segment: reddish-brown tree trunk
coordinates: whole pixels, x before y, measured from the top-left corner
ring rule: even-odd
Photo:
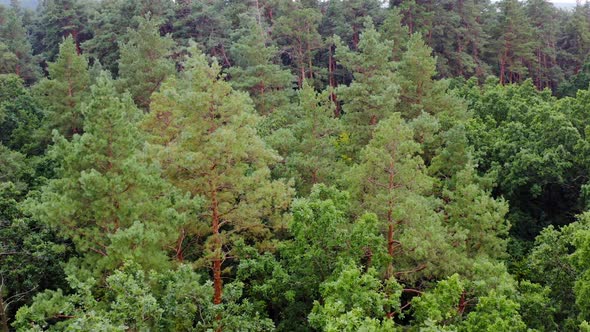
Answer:
[[[466,308],[467,303],[466,298],[466,294],[465,290],[464,290],[461,295],[461,297],[459,301],[458,310],[459,315],[462,315],[464,312]]]

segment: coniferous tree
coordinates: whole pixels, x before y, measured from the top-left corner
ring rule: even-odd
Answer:
[[[308,193],[312,186],[317,183],[333,184],[338,175],[339,167],[335,146],[338,137],[340,126],[338,119],[334,118],[334,104],[330,101],[328,92],[317,93],[308,82],[304,81],[303,87],[298,94],[298,104],[283,111],[284,115],[288,120],[281,124],[281,128],[272,133],[266,140],[285,158],[284,164],[278,167],[281,177],[289,178],[294,177],[298,193],[303,194]]]
[[[407,46],[407,42],[410,36],[408,27],[402,24],[402,16],[399,8],[395,7],[389,10],[385,18],[383,23],[380,27],[379,31],[383,39],[390,40],[393,42],[392,55],[392,60],[399,61],[403,52]]]
[[[88,59],[83,55],[77,54],[75,42],[72,37],[67,37],[60,46],[60,51],[55,62],[48,64],[49,78],[43,80],[36,85],[34,90],[40,101],[40,103],[46,110],[45,135],[55,128],[61,134],[70,139],[75,134],[81,134],[83,126],[83,115],[81,111],[82,103],[85,101],[89,91],[90,80],[88,70]]]
[[[23,80],[19,77],[13,74],[5,75],[0,74],[0,142],[5,146],[26,154],[40,154],[41,146],[36,138],[36,133],[41,126],[44,119],[42,111],[37,101],[27,88],[25,88]]]
[[[267,34],[262,27],[252,21],[249,27],[244,28],[244,33],[231,47],[230,51],[235,64],[227,71],[231,77],[231,82],[234,88],[247,91],[255,103],[255,107],[259,114],[264,115],[271,113],[287,104],[293,78],[289,71],[283,69],[280,65],[275,63],[278,52],[277,47],[266,45],[269,41]]]
[[[119,72],[120,78],[119,83],[122,89],[128,90],[131,94],[136,104],[145,111],[149,110],[150,99],[151,95],[157,90],[162,82],[169,76],[174,74],[175,70],[175,65],[173,61],[168,58],[171,54],[174,43],[172,39],[168,36],[162,37],[159,31],[159,22],[155,19],[148,16],[144,18],[140,18],[137,29],[128,29],[128,41],[119,45],[121,56],[119,62]]]
[[[378,23],[383,22],[383,14],[381,1],[375,0],[364,1],[362,0],[344,0],[340,1],[330,1],[328,9],[323,18],[322,31],[323,35],[329,36],[336,35],[340,37],[344,43],[354,50],[356,50],[360,39],[360,35],[364,28],[365,21],[369,18]]]
[[[298,78],[298,85],[301,87],[305,79],[312,80],[316,78],[317,74],[314,64],[314,57],[317,50],[322,47],[323,42],[318,30],[321,18],[321,14],[317,9],[309,8],[300,8],[300,3],[292,3],[289,12],[283,16],[279,17],[273,25],[273,34],[277,40],[277,43],[284,48],[289,58],[288,62],[293,66],[294,71]]]
[[[382,226],[386,241],[387,251],[390,256],[390,262],[387,268],[386,279],[393,276],[414,279],[416,273],[430,275],[442,273],[459,262],[456,250],[451,244],[456,240],[436,211],[439,203],[431,196],[433,188],[433,179],[426,174],[426,168],[420,156],[420,145],[414,139],[412,129],[397,112],[379,124],[373,138],[363,150],[360,164],[351,170],[352,187],[358,204],[356,212],[368,211],[376,213]]]
[[[173,1],[167,0],[144,1],[134,0],[110,0],[108,1],[101,1],[95,14],[89,20],[88,25],[93,34],[92,38],[84,42],[82,45],[83,50],[115,75],[118,73],[118,60],[120,56],[119,44],[125,41],[126,34],[128,28],[137,29],[139,18],[149,15],[152,19],[161,22],[160,31],[169,32],[171,23],[171,17],[173,13],[174,5]]]
[[[489,1],[465,0],[458,1],[440,1],[439,5],[435,7],[434,19],[435,23],[431,45],[438,59],[437,70],[440,76],[447,77],[463,76],[468,77],[475,75],[482,79],[487,72],[486,65],[483,61],[482,54],[487,42],[487,36],[484,24],[484,14]]]
[[[558,56],[557,42],[559,30],[559,21],[553,5],[546,1],[542,0],[531,0],[527,2],[527,15],[530,19],[533,26],[533,38],[538,41],[534,52],[536,57],[535,66],[531,66],[531,70],[530,74],[534,81],[537,89],[551,88],[553,91],[562,78],[562,71],[557,65],[557,54]]]
[[[582,69],[583,65],[587,59],[587,56],[590,50],[590,21],[589,17],[590,9],[590,4],[586,3],[582,5],[579,1],[571,15],[562,18],[564,19],[560,22],[563,27],[559,36],[558,45],[561,52],[558,54],[560,65],[567,75],[577,74]]]
[[[539,40],[533,39],[533,28],[529,19],[526,14],[523,4],[516,0],[503,0],[497,4],[499,12],[494,34],[492,38],[496,41],[495,45],[499,67],[500,84],[522,82],[529,74],[528,68],[535,64],[534,51]]]
[[[340,86],[337,91],[338,97],[342,102],[345,115],[342,119],[347,135],[350,139],[349,158],[355,159],[358,152],[371,139],[373,130],[380,120],[387,118],[396,109],[398,90],[397,80],[394,75],[393,64],[390,60],[392,56],[392,43],[388,41],[383,41],[380,35],[375,29],[373,25],[369,22],[360,37],[358,52],[354,52],[342,45],[337,47],[336,58],[353,73],[353,82],[348,86]]]
[[[77,53],[81,54],[81,43],[88,39],[90,35],[86,28],[88,23],[89,11],[91,3],[84,0],[45,0],[40,3],[39,12],[33,27],[33,48],[35,54],[42,54],[44,61],[54,61],[59,51],[59,45],[63,39],[71,35],[75,44]]]
[[[271,180],[269,166],[278,161],[277,155],[265,146],[264,142],[257,136],[255,127],[258,121],[250,100],[246,94],[232,90],[231,85],[219,77],[219,64],[208,65],[206,58],[194,47],[190,50],[194,55],[188,60],[182,80],[170,79],[165,83],[160,92],[154,95],[150,114],[144,125],[153,136],[150,140],[164,169],[164,176],[179,188],[190,191],[193,196],[204,198],[203,212],[191,222],[187,229],[188,235],[197,237],[204,251],[204,256],[198,257],[202,264],[212,269],[214,289],[213,304],[222,304],[223,284],[222,271],[238,258],[232,249],[237,240],[255,240],[252,245],[262,251],[271,249],[272,230],[281,227],[282,213],[288,206],[290,191],[284,182]]]
[[[177,43],[183,46],[188,47],[191,41],[196,42],[203,47],[206,53],[219,59],[220,63],[225,67],[230,67],[232,64],[229,56],[230,40],[230,31],[232,27],[231,15],[227,12],[235,5],[229,1],[199,1],[183,0],[177,2],[173,24],[173,36]],[[239,4],[244,2],[240,0]]]
[[[161,178],[157,168],[143,160],[140,154],[143,142],[137,126],[142,114],[134,105],[129,95],[118,95],[111,79],[104,73],[93,88],[89,101],[81,109],[85,118],[84,135],[74,135],[71,141],[56,134],[55,143],[50,152],[60,163],[56,179],[51,180],[44,187],[38,200],[30,200],[29,209],[35,217],[58,229],[61,235],[72,240],[84,260],[73,264],[82,268],[81,273],[103,273],[115,268],[128,259],[148,269],[165,269],[168,259],[164,248],[174,242],[176,234],[182,223],[182,217],[175,209],[174,201],[181,205],[182,196],[175,193]]]
[[[20,76],[29,85],[36,81],[39,75],[38,65],[36,59],[32,54],[32,49],[20,15],[15,9],[6,9],[0,6],[0,42],[6,46],[6,51],[0,56],[4,59],[0,65],[0,73],[12,73]],[[7,59],[10,63],[8,64],[4,63]]]

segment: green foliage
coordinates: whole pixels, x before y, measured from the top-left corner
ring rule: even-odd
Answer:
[[[216,63],[209,65],[205,56],[193,47],[191,56],[184,65],[186,69],[181,80],[172,78],[163,84],[161,91],[152,97],[151,112],[144,122],[144,127],[148,131],[153,155],[163,167],[163,175],[170,182],[182,190],[188,191],[195,197],[203,197],[203,210],[199,212],[198,217],[187,226],[187,234],[197,239],[198,253],[205,251],[197,257],[201,266],[211,266],[214,270],[215,302],[221,302],[222,281],[221,277],[223,261],[231,254],[235,260],[237,252],[232,251],[235,243],[243,241],[262,251],[273,249],[272,233],[284,228],[285,217],[283,213],[289,207],[291,192],[287,183],[270,179],[270,166],[280,160],[274,151],[270,150],[256,133],[258,118],[254,113],[251,100],[245,93],[235,91],[228,82],[219,77],[220,66]]]
[[[38,102],[30,92],[23,85],[23,80],[14,74],[6,75],[0,74],[0,142],[5,146],[11,149],[30,154],[38,154],[42,151],[39,142],[35,139],[38,129],[42,126],[43,115]]]
[[[361,330],[372,331],[395,331],[396,329],[392,319],[385,317],[387,312],[391,313],[399,309],[399,299],[402,287],[392,278],[383,284],[376,275],[376,271],[372,268],[365,272],[353,264],[344,264],[338,271],[337,277],[332,281],[328,281],[322,284],[322,303],[316,301],[309,317],[310,324],[314,327],[326,331],[357,331]]]
[[[412,306],[416,323],[436,324],[444,325],[452,325],[453,322],[458,320],[458,317],[461,313],[460,303],[462,295],[464,296],[464,287],[457,274],[455,274],[446,279],[439,281],[435,287],[430,292],[415,298],[412,301]]]
[[[55,62],[48,64],[49,78],[42,80],[34,88],[35,95],[39,100],[42,107],[46,110],[45,135],[49,136],[50,132],[55,129],[61,134],[70,139],[74,134],[80,134],[83,129],[83,115],[81,111],[81,107],[89,93],[90,81],[88,70],[88,61],[84,55],[78,55],[73,37],[67,37],[60,46],[59,53]]]
[[[494,199],[489,192],[482,188],[481,181],[477,176],[471,166],[458,172],[456,176],[453,190],[445,189],[444,196],[446,203],[444,209],[447,221],[459,229],[467,231],[465,242],[466,254],[471,256],[484,255],[495,258],[502,258],[506,251],[506,242],[505,238],[508,234],[509,225],[505,218],[508,211],[508,203],[502,199]]]
[[[39,75],[39,70],[36,58],[32,54],[32,47],[27,37],[27,32],[23,24],[22,19],[17,10],[13,8],[9,9],[0,6],[0,21],[2,24],[0,27],[0,74],[15,74],[21,77],[27,84],[31,84],[36,81]]]
[[[474,310],[468,314],[461,330],[468,332],[475,331],[527,331],[526,326],[518,312],[519,304],[515,302],[503,295],[499,295],[495,291],[491,291],[488,295],[480,298]]]
[[[174,2],[169,0],[155,0],[151,1],[131,0],[111,0],[99,2],[95,13],[89,18],[88,27],[93,33],[92,38],[86,41],[82,45],[84,52],[86,52],[93,58],[95,62],[100,62],[103,66],[114,74],[118,74],[118,62],[120,55],[120,44],[127,40],[127,28],[137,29],[140,21],[149,13],[150,17],[155,21],[162,21],[161,30],[165,30],[165,26],[169,25],[174,9]]]
[[[278,44],[285,47],[290,56],[293,69],[298,78],[299,87],[301,87],[305,79],[312,80],[316,78],[317,74],[313,64],[313,59],[317,50],[322,47],[323,41],[318,29],[321,18],[321,14],[316,8],[299,8],[302,6],[297,2],[289,3],[290,10],[284,15],[278,18],[273,27],[273,32]]]
[[[590,262],[589,258],[590,156],[590,92],[587,88],[590,6],[580,4],[568,11],[558,10],[546,0],[408,0],[300,0],[104,0],[43,0],[35,13],[12,1],[9,9],[0,5],[0,330],[37,331],[491,331],[569,331],[590,329]]]
[[[578,116],[571,116],[557,104],[548,91],[536,92],[530,80],[522,85],[516,86],[486,85],[483,89],[473,88],[464,92],[476,116],[469,124],[468,138],[475,151],[474,155],[481,171],[497,175],[498,190],[511,202],[511,211],[510,218],[513,222],[515,235],[525,238],[533,237],[548,223],[563,224],[571,220],[570,211],[577,208],[577,197],[580,193],[579,168],[577,160],[583,129],[577,129],[573,122]],[[552,209],[547,209],[548,204],[552,205]]]
[[[289,108],[272,115],[267,119],[266,123],[278,122],[273,125],[278,127],[265,140],[285,158],[285,163],[276,168],[275,172],[284,177],[294,177],[297,191],[301,195],[308,194],[312,186],[317,183],[334,184],[340,170],[340,164],[338,160],[336,144],[341,123],[334,116],[334,104],[330,101],[328,91],[318,93],[305,81],[298,93],[298,103]]]
[[[498,18],[492,38],[497,52],[497,57],[499,64],[499,76],[501,84],[508,83],[521,82],[528,74],[528,66],[535,61],[533,51],[536,46],[537,40],[533,38],[533,28],[526,14],[524,6],[518,0],[502,0],[497,5],[500,12]]]
[[[175,73],[175,66],[173,61],[168,58],[171,54],[174,43],[172,39],[168,36],[162,37],[159,31],[160,22],[156,19],[147,17],[138,19],[138,27],[135,29],[128,29],[127,36],[127,42],[119,44],[120,53],[119,66],[119,72],[120,80],[118,81],[122,89],[130,92],[137,106],[146,111],[149,109],[150,99],[151,95],[157,90],[165,79]]]
[[[230,290],[227,302],[218,306],[212,304],[211,299],[212,288],[210,283],[203,283],[200,276],[194,273],[188,265],[181,265],[177,269],[164,272],[145,271],[133,264],[127,264],[108,277],[100,301],[91,291],[96,285],[94,278],[82,282],[71,276],[67,279],[75,292],[70,295],[64,294],[61,290],[44,292],[38,295],[32,305],[19,310],[14,326],[20,330],[34,331],[39,330],[55,331],[70,330],[101,330],[105,331],[150,330],[164,330],[173,331],[184,330],[207,331],[221,327],[229,330],[256,331],[268,331],[272,329],[272,322],[258,317],[247,301],[238,304],[235,296],[239,295],[241,286],[237,284],[228,286]],[[227,318],[219,320],[217,315],[222,312],[227,313]]]
[[[240,37],[232,46],[230,50],[235,64],[228,71],[233,87],[237,89],[247,91],[254,102],[255,108],[261,115],[269,114],[285,106],[288,102],[289,93],[293,79],[292,75],[286,70],[282,69],[280,65],[276,64],[278,49],[274,46],[267,45],[269,39],[264,30],[256,23],[250,22]]]
[[[134,106],[129,95],[118,95],[110,78],[105,73],[93,87],[89,103],[82,108],[82,114],[87,119],[83,136],[75,135],[71,142],[56,134],[55,143],[50,152],[60,163],[57,178],[50,181],[44,186],[38,199],[30,201],[29,208],[35,217],[58,229],[60,234],[72,240],[76,246],[76,250],[82,254],[91,265],[84,268],[98,272],[118,266],[126,259],[133,259],[144,267],[161,268],[168,260],[163,248],[175,239],[174,231],[184,222],[182,216],[173,207],[183,201],[181,196],[176,193],[160,179],[159,169],[143,160],[140,154],[143,144],[137,125],[142,113]]]
[[[58,47],[64,38],[71,37],[79,55],[80,52],[80,44],[89,38],[90,33],[87,29],[88,20],[92,6],[92,2],[84,0],[48,0],[40,3],[38,14],[32,28],[33,32],[33,48],[35,54],[42,54],[45,61],[54,61],[60,51]]]
[[[392,56],[392,43],[388,41],[383,41],[380,34],[376,30],[371,21],[367,21],[365,29],[361,35],[358,45],[358,52],[354,52],[337,40],[336,57],[340,63],[352,73],[354,80],[349,86],[342,86],[337,89],[336,93],[343,104],[343,123],[350,140],[350,151],[344,151],[351,159],[356,160],[360,150],[373,136],[373,132],[378,122],[390,116],[395,110],[399,88],[393,72],[393,65],[390,60]]]

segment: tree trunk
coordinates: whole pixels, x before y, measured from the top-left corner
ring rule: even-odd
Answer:
[[[5,306],[4,300],[1,293],[0,294],[0,326],[2,330],[2,332],[9,332],[8,320],[7,313],[7,309]]]
[[[389,195],[387,215],[388,228],[387,239],[387,247],[388,253],[390,257],[390,261],[387,268],[386,277],[388,280],[393,274],[393,264],[392,260],[394,256],[395,248],[395,242],[394,238],[395,230],[395,226],[392,213],[393,213],[393,209],[394,201],[392,196],[393,194],[393,190],[395,187],[395,165],[393,160],[390,162],[389,169],[388,187]]]
[[[341,114],[341,109],[339,103],[338,105],[337,96],[335,90],[337,87],[337,82],[335,76],[336,63],[333,57],[334,49],[335,45],[331,45],[329,49],[329,60],[328,64],[329,74],[329,84],[332,90],[330,94],[330,100],[334,103],[335,107],[334,112],[334,117],[339,118]]]
[[[222,261],[222,244],[220,236],[220,232],[219,203],[217,199],[217,186],[212,185],[210,180],[211,207],[212,225],[212,235],[214,238],[214,247],[213,249],[214,257],[212,261],[213,265],[214,293],[213,304],[220,304],[222,300],[222,289],[223,287],[221,275]]]

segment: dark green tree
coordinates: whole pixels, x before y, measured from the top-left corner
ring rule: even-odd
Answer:
[[[149,110],[150,98],[153,93],[158,89],[163,81],[169,76],[175,74],[175,64],[170,58],[174,44],[173,40],[168,36],[160,37],[159,27],[160,23],[156,19],[148,17],[138,19],[139,23],[137,28],[128,30],[127,41],[119,45],[121,56],[119,60],[119,84],[121,88],[130,92],[137,106],[145,111]]]
[[[48,133],[55,128],[61,134],[70,139],[75,134],[82,132],[83,124],[83,115],[81,112],[81,107],[89,93],[90,81],[88,70],[88,61],[84,55],[77,54],[75,43],[73,37],[67,37],[60,46],[60,52],[55,62],[48,64],[49,78],[42,80],[35,87],[34,91],[42,106],[46,111],[46,115],[45,128]]]
[[[32,49],[29,41],[27,32],[23,24],[20,14],[14,9],[6,9],[0,5],[0,44],[4,44],[6,48],[0,56],[3,60],[0,64],[0,73],[6,74],[11,73],[18,75],[29,85],[35,82],[39,76],[39,67],[36,59],[32,54]]]
[[[278,109],[287,105],[294,78],[288,70],[283,69],[277,60],[278,56],[278,50],[274,45],[269,45],[270,39],[265,30],[256,23],[251,21],[248,26],[244,28],[241,36],[231,47],[230,52],[235,64],[228,71],[234,88],[248,92],[255,103],[255,107],[259,114],[264,115],[271,113]]]
[[[91,37],[91,32],[87,30],[89,17],[92,6],[91,2],[84,0],[45,0],[39,3],[38,13],[32,28],[33,32],[33,45],[34,53],[42,55],[43,60],[48,61],[54,61],[59,52],[59,46],[64,38],[71,36],[74,42],[77,54],[81,54],[81,43],[85,41]]]

